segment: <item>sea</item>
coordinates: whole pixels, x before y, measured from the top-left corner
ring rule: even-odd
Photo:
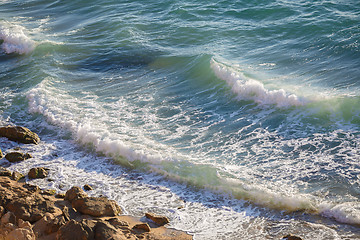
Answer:
[[[90,185],[95,189],[87,193],[92,196],[102,195],[117,201],[126,214],[142,217],[148,211],[170,218],[168,227],[187,232],[197,239],[280,239],[289,233],[305,239],[360,239],[360,0],[180,0],[105,0],[0,0],[0,125],[19,125],[29,128],[41,137],[39,145],[21,145],[0,137],[0,147],[5,154],[19,146],[34,157],[12,165],[2,158],[0,165],[25,173],[32,167],[50,168],[49,178],[28,181],[43,188],[65,192],[72,186]]]

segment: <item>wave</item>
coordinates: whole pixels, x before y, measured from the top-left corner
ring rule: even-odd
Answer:
[[[51,79],[46,79],[27,93],[29,111],[34,114],[41,114],[50,124],[55,125],[72,134],[73,139],[83,146],[90,147],[98,153],[113,159],[115,163],[119,163],[125,166],[152,171],[174,181],[187,184],[194,187],[202,188],[223,194],[229,194],[238,199],[245,200],[257,205],[288,212],[301,211],[310,214],[323,216],[344,223],[360,225],[360,210],[354,207],[359,203],[347,203],[335,204],[321,200],[309,194],[296,193],[289,195],[285,193],[275,192],[263,186],[249,185],[217,167],[210,164],[198,164],[185,156],[170,151],[157,142],[153,143],[143,135],[138,134],[142,139],[143,145],[139,145],[123,139],[121,134],[112,132],[100,116],[107,115],[106,110],[96,101],[96,97],[87,96],[83,99],[73,97],[52,85]]]
[[[24,27],[17,25],[5,23],[0,23],[0,38],[2,41],[1,47],[3,51],[7,54],[15,53],[20,54],[27,54],[31,52],[35,49],[37,43],[30,38],[24,33]]]
[[[260,82],[247,76],[243,73],[232,68],[231,67],[219,62],[212,58],[210,61],[210,65],[216,76],[221,79],[225,81],[230,86],[232,90],[237,96],[238,100],[252,100],[259,104],[270,105],[275,105],[279,107],[283,107],[300,106],[304,105],[308,102],[306,100],[299,97],[294,94],[287,93],[284,89],[272,90],[266,89],[263,83]]]

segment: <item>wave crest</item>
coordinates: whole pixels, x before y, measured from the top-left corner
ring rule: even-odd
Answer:
[[[34,41],[27,36],[24,32],[24,28],[18,25],[11,25],[2,23],[1,25],[0,23],[0,39],[4,41],[1,45],[2,50],[7,54],[15,53],[22,54],[27,54],[33,51],[34,50],[36,45]]]

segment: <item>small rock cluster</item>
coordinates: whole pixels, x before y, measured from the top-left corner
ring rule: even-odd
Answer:
[[[120,216],[122,209],[116,202],[105,197],[90,197],[80,187],[74,186],[64,194],[58,193],[54,190],[42,190],[37,186],[25,183],[25,176],[17,171],[12,172],[0,166],[0,240],[78,240],[133,239],[156,239],[163,240],[172,239],[187,240],[193,237],[182,232],[162,227],[169,222],[168,218],[156,215],[152,213],[146,213],[148,222],[143,222],[133,217],[127,216]],[[41,139],[27,128],[7,126],[8,127],[0,127],[0,137],[6,137],[11,140],[28,144],[38,144]],[[5,159],[14,164],[32,157],[29,153],[12,152],[6,154]],[[31,168],[27,175],[29,179],[42,178],[47,178],[49,169],[39,167]],[[84,189],[88,191],[92,190],[91,185],[84,185]],[[0,149],[0,158],[4,157]]]

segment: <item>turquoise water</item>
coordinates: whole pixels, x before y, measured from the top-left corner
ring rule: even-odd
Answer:
[[[128,213],[141,216],[147,209],[166,215],[173,221],[170,226],[194,234],[194,239],[262,239],[266,237],[277,239],[291,232],[308,239],[360,239],[359,159],[360,131],[360,3],[356,1],[165,1],[5,1],[0,2],[0,123],[22,125],[39,133],[42,143],[38,146],[23,146],[27,150],[34,153],[34,159],[9,167],[25,170],[35,165],[45,165],[58,171],[51,174],[53,182],[38,180],[34,181],[43,187],[65,191],[64,187],[91,182],[97,187],[93,194],[103,194],[118,201]],[[15,145],[1,138],[0,146],[5,153]]]

